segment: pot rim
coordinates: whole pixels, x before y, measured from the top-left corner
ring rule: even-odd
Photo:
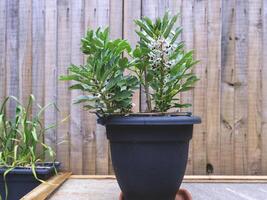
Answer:
[[[54,171],[54,166],[58,171],[59,165],[60,167],[60,162],[46,162],[42,163],[37,163],[36,169],[36,173],[39,174],[48,174]],[[31,175],[32,173],[32,168],[30,167],[16,167],[7,174],[27,174]],[[0,174],[6,173],[4,172],[9,168],[4,167],[0,167]]]
[[[100,118],[98,119],[98,123],[105,125],[190,125],[197,124],[201,123],[201,118],[197,116],[187,115],[175,115],[171,113],[170,114],[156,115],[147,114],[141,115],[142,114],[134,115],[134,114],[126,116],[112,115],[107,116],[109,117],[104,118]]]

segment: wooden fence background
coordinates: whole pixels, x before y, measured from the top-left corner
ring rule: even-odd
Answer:
[[[188,49],[195,49],[195,57],[202,62],[194,69],[200,79],[194,91],[182,94],[182,101],[194,103],[191,111],[202,118],[202,124],[195,126],[194,137],[191,143],[187,174],[267,174],[267,0],[261,0],[56,0],[0,0],[0,100],[7,95],[16,95],[25,103],[29,94],[33,93],[40,104],[44,105],[50,102],[56,102],[60,110],[60,114],[52,109],[45,113],[44,122],[48,124],[71,114],[68,122],[46,135],[45,141],[53,146],[57,153],[58,160],[62,162],[65,169],[71,170],[77,174],[112,174],[112,169],[109,157],[109,150],[104,128],[95,124],[95,117],[81,110],[80,106],[72,105],[72,100],[78,93],[68,91],[68,83],[58,81],[58,75],[66,73],[67,66],[71,63],[80,64],[85,61],[79,50],[81,38],[88,27],[93,28],[100,26],[110,26],[112,39],[118,37],[128,39],[133,46],[137,41],[133,20],[144,15],[154,18],[162,15],[167,10],[182,14],[178,24],[182,24],[184,28],[182,38],[186,43]],[[134,98],[136,105],[135,110],[144,107],[136,102],[141,97],[137,92]],[[10,110],[14,109],[11,103]]]

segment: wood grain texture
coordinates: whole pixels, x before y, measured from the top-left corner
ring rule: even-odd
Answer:
[[[123,0],[110,0],[110,14],[109,19],[110,35],[111,39],[123,38]],[[112,20],[115,19],[117,20]]]
[[[62,0],[57,2],[57,53],[57,79],[59,75],[67,74],[67,68],[71,61],[70,57],[71,53],[71,41],[69,37],[71,35],[70,16],[70,0]],[[70,148],[71,144],[70,139],[70,121],[66,120],[65,122],[60,124],[57,129],[57,159],[61,162],[64,169],[69,171],[70,167]],[[70,83],[57,80],[57,91],[56,90],[57,98],[57,104],[59,111],[57,114],[57,120],[58,122],[70,115],[70,91],[67,89]]]
[[[247,99],[248,91],[247,70],[248,40],[248,14],[247,10],[248,2],[247,0],[237,0],[235,5],[236,9],[236,15],[235,41],[235,86],[235,100],[234,111],[235,115],[234,144],[234,174],[247,174],[247,142],[246,144],[247,136],[247,126],[248,114],[247,110],[248,104],[248,97]]]
[[[96,140],[96,174],[108,174],[109,172],[109,147],[108,142],[106,136],[105,127],[99,124],[96,124],[95,134]],[[110,10],[111,2],[107,0],[104,0],[96,3],[98,7],[95,11],[97,23],[96,25],[100,27],[105,28],[109,26],[110,20]]]
[[[182,103],[193,102],[193,107],[185,110],[191,111],[202,118],[202,124],[195,126],[193,138],[190,145],[187,174],[267,174],[267,135],[266,128],[267,120],[266,45],[267,3],[262,0],[144,0],[131,1],[123,0],[59,0],[31,0],[27,1],[17,0],[2,0],[0,6],[0,100],[7,95],[13,95],[19,97],[24,103],[30,93],[35,94],[38,104],[43,105],[54,102],[59,107],[60,112],[51,106],[46,112],[43,120],[46,127],[70,115],[66,122],[59,124],[58,128],[47,132],[44,139],[58,154],[58,158],[63,164],[63,168],[72,170],[75,174],[113,174],[108,144],[104,128],[96,124],[96,116],[85,111],[78,106],[72,104],[72,100],[80,93],[68,90],[68,82],[58,81],[58,76],[67,73],[67,68],[71,63],[78,64],[83,64],[87,60],[80,51],[80,40],[88,28],[93,29],[110,26],[111,38],[121,38],[128,39],[133,48],[139,39],[134,31],[136,27],[132,20],[145,15],[153,19],[164,14],[168,9],[172,14],[181,13],[176,26],[182,24],[184,31],[180,39],[185,41],[187,49],[195,49],[195,58],[201,61],[193,70],[200,79],[194,90],[180,95]],[[134,111],[145,110],[146,106],[141,92],[137,90],[133,98],[135,104]],[[14,114],[14,103],[10,103],[8,114]],[[36,112],[35,106],[32,112]]]
[[[96,143],[95,136],[96,120],[96,116],[85,111],[83,111],[82,116],[82,131],[84,139],[83,140],[83,173],[86,174],[95,174],[96,172]],[[88,29],[94,29],[98,27],[97,24],[97,17],[96,13],[97,5],[97,1],[95,0],[91,0],[93,1],[84,1],[84,24],[85,30],[84,29],[85,35]],[[85,64],[87,58],[85,56],[84,58],[84,62]]]
[[[211,181],[222,182],[226,181],[229,182],[233,181],[238,182],[240,183],[245,181],[248,182],[263,181],[267,182],[267,176],[262,176],[248,175],[244,176],[236,175],[185,175],[183,181],[184,182],[202,182],[207,181],[207,182]],[[72,175],[67,179],[93,179],[100,180],[115,179],[117,178],[113,175]]]
[[[182,40],[185,42],[187,51],[188,50],[190,50],[194,49],[194,11],[193,13],[194,6],[194,2],[193,0],[189,0],[187,1],[183,1],[182,8],[182,10],[180,14],[181,16],[182,25],[183,29],[182,36]],[[193,172],[193,148],[192,143],[190,143],[189,150],[188,162],[187,165],[186,174],[192,174]],[[188,103],[193,105],[193,90],[189,91],[188,91],[181,94],[181,102],[184,103]],[[189,107],[191,108],[185,108],[181,110],[184,112],[191,112],[193,111],[193,107]]]
[[[19,1],[19,30],[18,34],[19,34],[18,40],[19,42],[18,51],[19,57],[18,57],[19,79],[19,96],[22,103],[26,105],[28,101],[29,96],[32,92],[32,37],[32,1],[30,0],[28,1]]]
[[[187,1],[183,1],[182,8],[181,13],[180,11],[181,19],[181,25],[183,28],[182,36],[182,40],[184,41],[186,48],[187,51],[193,50],[194,48],[194,11],[193,13],[194,6],[194,2],[193,0],[189,0]],[[188,103],[193,104],[193,90],[189,91],[188,91],[181,93],[181,102],[184,103]],[[187,108],[180,109],[184,112],[192,112],[193,108],[191,107]]]
[[[192,138],[193,154],[193,174],[206,174],[207,155],[206,142],[207,129],[206,114],[206,101],[207,73],[206,75],[207,69],[207,9],[207,1],[194,1],[194,11],[193,9],[194,15],[194,38],[195,58],[201,61],[195,69],[194,71],[200,79],[196,85],[193,92],[194,98],[194,102],[193,100],[194,105],[193,110],[194,114],[200,116],[202,120],[202,123],[194,127],[193,140]]]
[[[70,142],[69,140],[70,146],[70,168],[74,174],[83,174],[83,144],[82,123],[81,118],[82,120],[82,112],[81,105],[74,105],[70,100],[70,116],[71,114],[70,123]],[[70,6],[71,10],[70,11],[70,15],[71,41],[71,63],[78,65],[83,64],[83,57],[79,50],[80,50],[80,38],[82,38],[84,34],[84,4],[83,0],[71,0]],[[71,98],[74,99],[82,93],[79,91],[71,90]]]
[[[44,88],[45,80],[45,26],[45,0],[42,0],[38,1],[32,1],[32,50],[31,48],[32,54],[32,85],[30,86],[38,104],[39,104],[44,107],[45,91],[45,86]],[[36,111],[37,107],[33,107],[33,112],[36,113]]]
[[[207,65],[207,97],[206,101],[207,105],[206,109],[207,131],[207,161],[210,166],[212,173],[219,174],[221,169],[220,168],[220,161],[219,163],[220,153],[218,148],[220,145],[220,122],[221,116],[217,114],[220,112],[220,94],[221,72],[221,20],[221,0],[215,1],[209,0],[207,9],[208,31],[207,35],[208,39],[208,51],[207,58],[208,56]]]
[[[28,85],[32,94],[34,94],[37,104],[44,107],[44,101],[45,95],[44,91],[45,87],[44,88],[45,80],[45,67],[44,69],[45,61],[45,47],[44,49],[45,43],[45,0],[41,0],[39,1],[32,1],[32,5],[31,12],[31,18],[32,16],[31,23],[31,50],[30,48],[31,54],[31,66],[30,64],[31,73],[28,77],[30,76],[31,85]],[[39,110],[38,106],[35,104],[32,108],[33,115],[36,115]],[[41,153],[43,147],[40,145],[37,146],[37,151]],[[41,116],[40,122],[44,125],[44,116]],[[26,97],[24,94],[24,100]],[[46,136],[43,136],[43,140],[44,138]]]
[[[258,182],[253,181],[255,180],[242,178],[239,180],[234,178],[232,179],[215,179],[207,177],[198,177],[194,178],[186,179],[182,182],[181,188],[186,188],[192,195],[193,199],[202,200],[226,200],[224,199],[233,200],[245,200],[265,199],[266,193],[266,183],[267,179],[257,180]],[[120,192],[120,189],[118,185],[116,180],[108,179],[92,178],[86,179],[84,178],[80,179],[76,179],[70,178],[48,199],[53,200],[60,200],[65,199],[66,194],[70,200],[80,199],[84,200],[89,199],[100,199],[104,200],[117,199]],[[209,191],[206,189],[209,188]]]
[[[16,97],[19,98],[19,77],[20,79],[19,71],[20,73],[19,64],[19,59],[18,61],[19,53],[18,49],[19,45],[19,14],[18,16],[19,10],[19,1],[17,0],[9,0],[11,1],[7,1],[7,6],[6,4],[7,9],[6,28],[6,65],[5,63],[6,69],[6,95],[9,96],[11,95]],[[15,114],[15,105],[16,105],[14,101],[12,101],[9,105],[9,115],[12,116]]]
[[[36,200],[36,199],[40,200],[44,200],[46,199],[58,188],[70,177],[71,173],[69,172],[63,172],[65,173],[60,173],[57,175],[52,177],[45,183],[40,184],[40,185],[35,188],[30,192],[21,198],[21,200]]]
[[[248,3],[248,59],[248,122],[248,131],[247,136],[248,152],[248,174],[259,174],[261,170],[261,105],[261,79],[262,57],[261,53],[262,43],[261,39],[262,35],[262,18],[261,5],[262,1],[258,0],[253,1],[249,0]]]
[[[263,46],[262,65],[262,71],[261,75],[262,87],[262,108],[261,106],[262,112],[262,123],[261,136],[262,134],[261,141],[261,152],[262,150],[261,158],[262,162],[261,167],[261,173],[266,175],[267,171],[267,155],[266,157],[267,149],[267,145],[265,145],[265,141],[267,141],[267,78],[266,80],[267,74],[267,2],[263,0],[263,8],[262,13],[263,13],[262,17],[263,21],[263,38]]]
[[[235,8],[235,1],[223,1],[222,8],[222,19],[224,22],[222,25],[222,45],[221,53],[222,51],[221,66],[221,108],[220,137],[221,146],[220,147],[220,160],[221,170],[225,172],[225,174],[233,174],[234,152],[234,133],[235,129],[234,124],[234,97],[235,85],[234,81],[235,67],[235,17],[236,13]]]
[[[56,103],[57,72],[57,19],[57,4],[54,0],[46,0],[45,3],[45,42],[44,46],[45,50],[44,73],[45,73],[44,90],[44,104],[47,105],[52,102]],[[56,122],[57,118],[56,117],[56,109],[53,107],[51,107],[45,111],[44,119],[44,123],[46,127]],[[57,138],[55,130],[50,130],[46,132],[45,139],[45,143],[51,146],[56,153],[57,151]]]
[[[0,34],[0,102],[2,102],[6,95],[6,28],[7,14],[7,10],[6,1],[0,1],[0,29],[2,34]]]

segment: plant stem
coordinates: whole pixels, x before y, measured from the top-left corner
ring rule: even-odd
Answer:
[[[147,108],[147,112],[151,112],[152,108],[151,103],[151,99],[149,93],[149,85],[147,81],[147,72],[145,68],[144,73],[145,78],[144,76],[145,83],[144,86],[146,98]]]

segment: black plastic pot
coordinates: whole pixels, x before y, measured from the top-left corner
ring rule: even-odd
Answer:
[[[6,177],[6,182],[8,189],[8,200],[18,200],[39,185],[41,183],[37,180],[36,180],[30,168],[26,168],[18,167],[8,173]],[[45,163],[36,168],[37,177],[42,180],[47,180],[52,176],[55,174],[54,165],[51,163]],[[6,196],[5,187],[5,183],[3,179],[3,175],[6,170],[5,168],[0,168],[0,194],[3,200],[5,200],[5,194]],[[58,169],[60,164],[55,162],[55,166],[58,171]]]
[[[112,162],[118,183],[122,191],[125,200],[174,200],[176,193],[180,186],[185,172],[188,155],[189,142],[192,137],[193,125],[201,122],[200,118],[195,116],[112,116],[105,120],[107,136],[110,142]]]

